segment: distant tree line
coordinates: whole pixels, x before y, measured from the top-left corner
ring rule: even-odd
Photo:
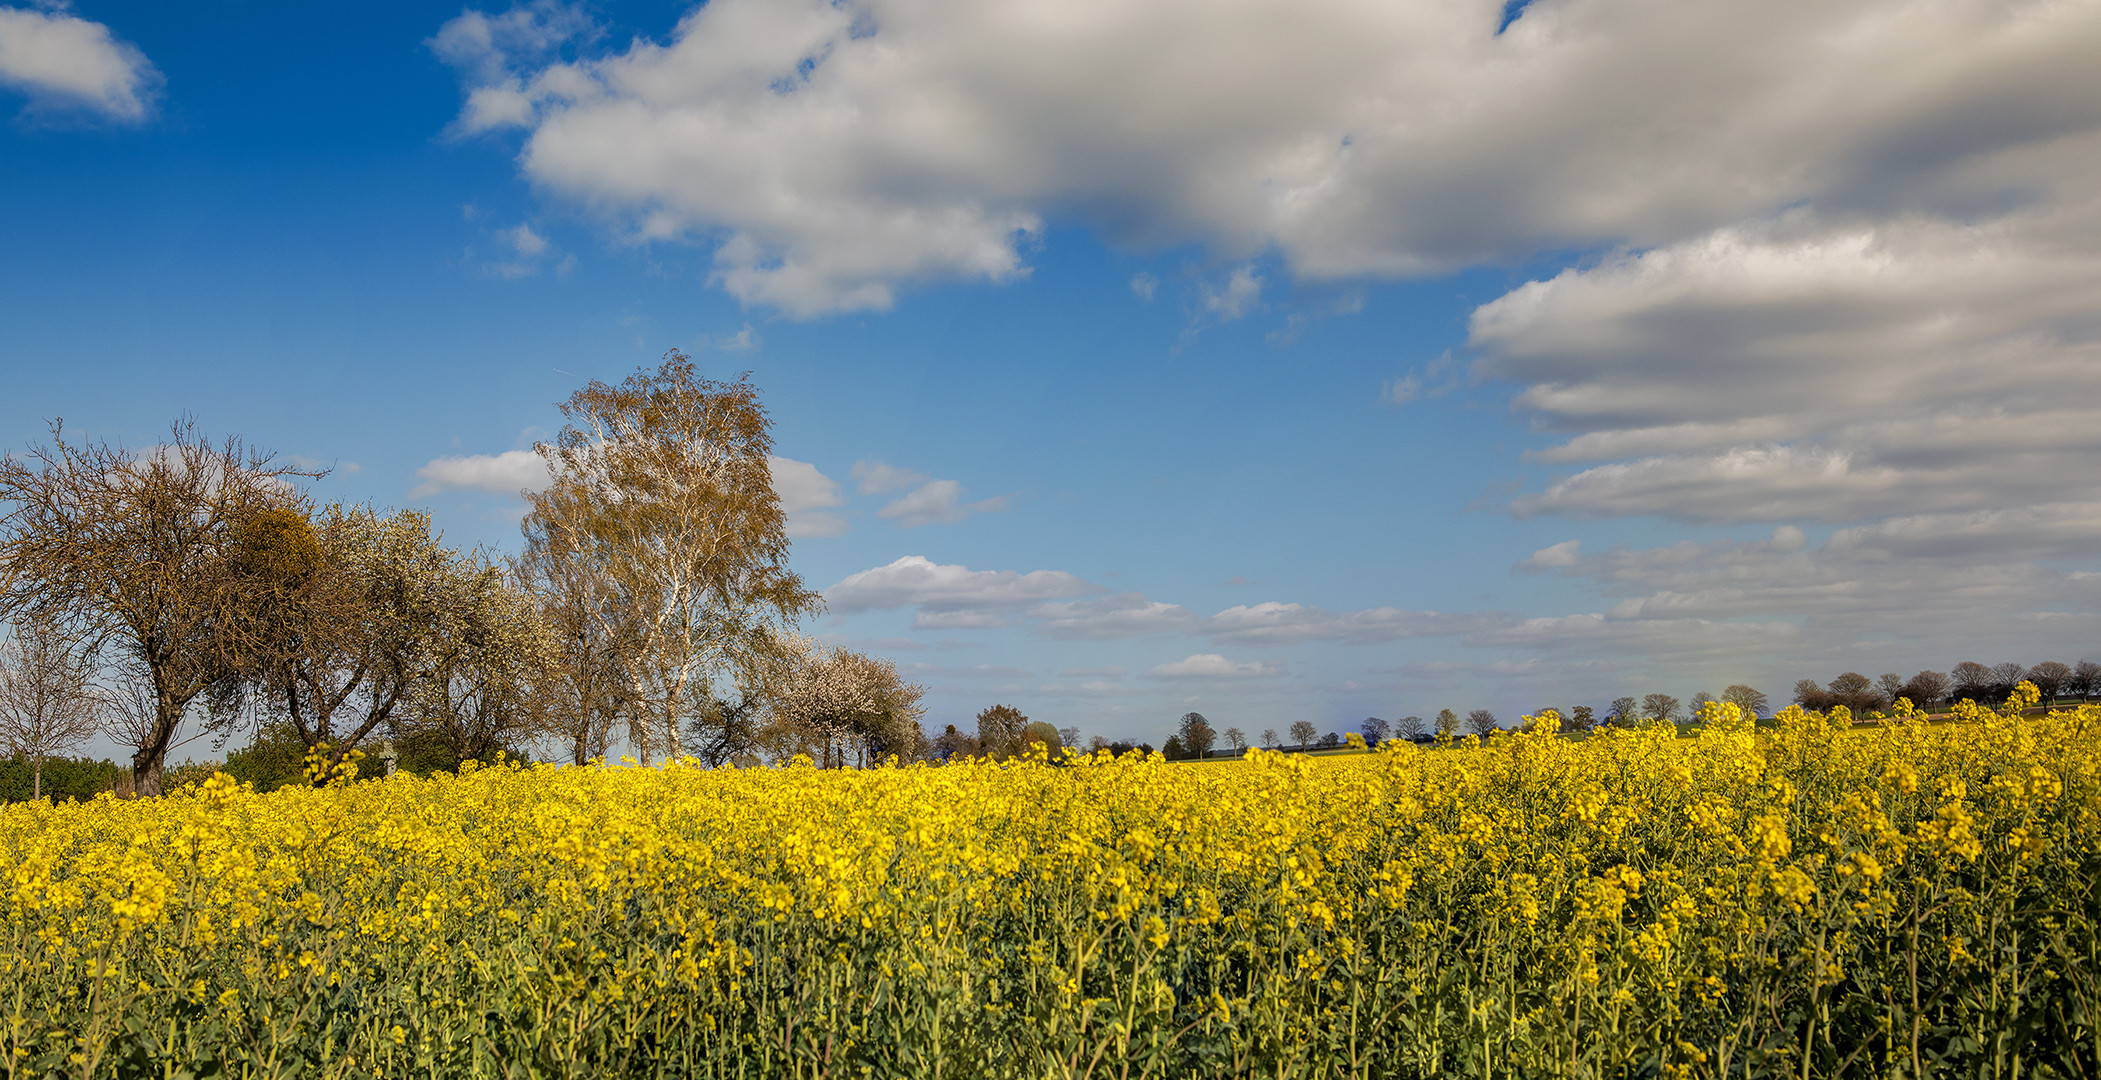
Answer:
[[[2101,696],[2101,663],[2082,661],[2072,665],[2050,660],[2030,666],[2010,662],[1990,666],[1967,660],[1945,673],[1924,669],[1908,678],[1891,672],[1872,679],[1855,672],[1841,673],[1825,685],[1805,678],[1795,685],[1792,703],[1819,712],[1842,706],[1858,717],[1889,711],[1901,697],[1920,710],[1941,709],[1964,699],[1995,706],[2003,704],[2023,680],[2035,685],[2045,705],[2075,699],[2082,704]],[[1584,704],[1567,709],[1544,707],[1533,711],[1533,719],[1552,714],[1561,732],[1586,733],[1602,727],[1633,727],[1656,723],[1682,724],[1697,719],[1706,703],[1719,701],[1734,704],[1754,717],[1772,714],[1770,697],[1749,685],[1734,684],[1717,696],[1699,691],[1686,700],[1661,692],[1615,698],[1600,711]],[[1423,743],[1471,734],[1485,738],[1504,729],[1492,710],[1474,708],[1463,717],[1452,708],[1443,708],[1430,721],[1411,715],[1392,721],[1368,716],[1358,729],[1367,744],[1376,746],[1393,739]],[[1284,749],[1317,749],[1342,745],[1342,737],[1332,732],[1323,737],[1314,723],[1302,719],[1289,725],[1289,740],[1280,742],[1274,729],[1263,732],[1262,746]]]

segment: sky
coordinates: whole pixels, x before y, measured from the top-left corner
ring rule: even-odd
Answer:
[[[2101,64],[2101,4],[2090,0],[1827,0],[1722,6],[1662,0],[887,0],[307,5],[0,2],[0,435],[8,451],[66,432],[148,447],[179,417],[328,472],[312,497],[426,510],[452,544],[515,551],[523,487],[545,480],[530,447],[561,428],[558,403],[589,380],[617,381],[678,348],[716,379],[749,372],[770,411],[796,569],[827,598],[818,636],[888,657],[926,688],[931,731],[999,702],[1082,733],[1160,742],[1187,710],[1248,733],[1488,707],[1499,716],[1750,683],[1783,703],[1796,679],[2101,656]]]

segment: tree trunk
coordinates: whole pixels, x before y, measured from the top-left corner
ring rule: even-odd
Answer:
[[[41,801],[40,783],[42,759],[38,758],[33,763],[33,801]]]
[[[157,698],[155,727],[145,745],[138,748],[133,759],[134,797],[156,797],[162,794],[161,782],[168,745],[179,722],[188,700],[178,703],[170,693],[162,692]]]

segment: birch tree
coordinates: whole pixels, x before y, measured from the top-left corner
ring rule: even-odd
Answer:
[[[553,443],[536,446],[552,478],[546,490],[528,493],[531,509],[523,523],[528,556],[577,560],[578,572],[556,580],[591,583],[589,592],[576,598],[601,640],[615,644],[621,680],[619,706],[638,757],[646,764],[658,753],[676,758],[684,751],[681,724],[705,713],[714,684],[758,663],[767,641],[822,605],[788,566],[785,517],[772,486],[770,421],[747,375],[727,383],[701,379],[686,356],[673,351],[655,371],[639,371],[617,386],[593,381],[561,406],[568,423]]]
[[[91,681],[92,668],[76,642],[69,640],[51,620],[31,617],[18,622],[10,639],[0,645],[0,746],[27,759],[33,771],[32,798],[41,799],[41,771],[47,759],[74,751],[98,730],[101,708]]]

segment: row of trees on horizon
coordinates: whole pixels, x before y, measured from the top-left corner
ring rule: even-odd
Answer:
[[[2034,683],[2045,705],[2073,697],[2084,703],[2101,694],[2101,663],[2083,660],[2073,665],[2048,660],[2031,667],[2012,662],[1989,666],[1966,660],[1947,672],[1923,670],[1908,678],[1888,672],[1873,680],[1854,672],[1843,673],[1824,685],[1806,678],[1795,683],[1793,704],[1822,713],[1839,706],[1860,717],[1888,712],[1901,697],[1922,711],[1941,708],[1966,699],[1990,706],[2004,703],[2022,681]],[[1585,705],[1539,708],[1530,715],[1535,718],[1553,709],[1564,732],[1588,732],[1600,727],[1624,727],[1650,723],[1682,723],[1696,718],[1709,701],[1726,701],[1757,717],[1772,715],[1770,696],[1746,684],[1729,685],[1719,697],[1698,691],[1686,702],[1665,692],[1616,698],[1601,710]],[[1419,741],[1470,734],[1486,738],[1505,727],[1491,709],[1473,709],[1464,718],[1448,707],[1428,719],[1413,715],[1391,720],[1368,716],[1356,731],[1372,747],[1393,739]],[[1201,713],[1185,713],[1162,747],[1168,759],[1201,758],[1219,749],[1238,754],[1252,744],[1237,726],[1218,733]],[[1274,729],[1263,730],[1258,745],[1268,748],[1330,748],[1344,745],[1345,736],[1302,719],[1289,724],[1284,741]],[[1110,743],[1097,737],[1095,749],[1152,749],[1148,743]]]

